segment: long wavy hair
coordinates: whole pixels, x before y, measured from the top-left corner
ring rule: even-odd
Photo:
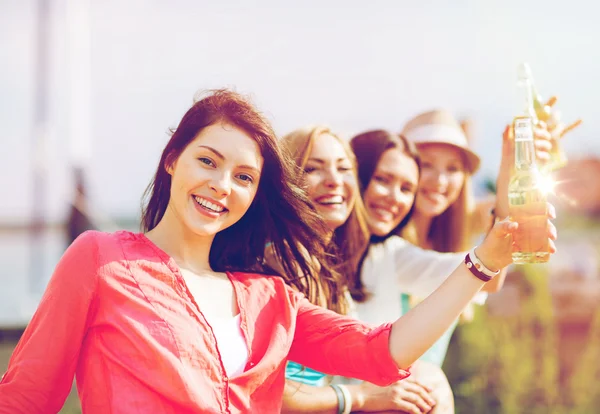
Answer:
[[[384,152],[390,149],[397,148],[414,160],[420,173],[420,158],[415,146],[402,135],[394,134],[385,130],[371,130],[359,134],[353,137],[350,141],[350,145],[356,157],[358,168],[358,175],[360,182],[361,190],[361,194],[364,194],[372,179],[378,164]],[[381,243],[393,235],[399,235],[410,220],[414,211],[414,202],[406,216],[391,232],[384,236],[370,235],[370,243]],[[368,298],[368,294],[360,277],[360,273],[358,273],[351,290],[353,298],[360,302],[364,301]],[[360,261],[361,267],[367,252],[366,251]]]
[[[417,165],[420,175],[420,158],[417,150],[414,144],[401,135],[394,134],[384,130],[370,130],[357,135],[351,139],[350,144],[358,162],[358,174],[360,181],[362,194],[366,190],[377,168],[377,166],[384,152],[393,148],[397,148],[405,154],[414,160]],[[371,236],[372,242],[381,242],[393,235],[400,235],[402,230],[410,220],[414,211],[414,202],[406,216],[395,229],[385,236]]]
[[[259,146],[264,162],[260,181],[255,198],[245,215],[233,225],[219,232],[214,238],[209,257],[211,267],[216,271],[239,271],[272,274],[276,271],[265,263],[265,245],[269,242],[280,263],[280,275],[289,284],[295,287],[309,298],[320,296],[319,271],[311,258],[318,260],[322,273],[330,268],[329,258],[326,253],[327,243],[327,227],[313,207],[299,184],[295,163],[285,155],[270,124],[248,99],[231,90],[219,89],[198,96],[175,129],[163,151],[153,179],[145,192],[142,211],[142,229],[147,232],[155,227],[163,217],[170,200],[171,177],[167,172],[166,167],[176,161],[182,152],[204,128],[220,122],[232,125],[246,132]]]
[[[465,169],[465,179],[457,200],[438,216],[432,219],[429,231],[424,240],[420,240],[413,222],[409,223],[402,235],[413,243],[422,247],[430,246],[433,250],[440,252],[462,252],[468,250],[472,245],[473,239],[477,232],[476,225],[474,218],[475,202],[472,186],[472,172],[476,170],[479,163],[473,164],[472,157],[469,157],[467,152],[474,154],[469,148],[456,146],[461,152]],[[437,125],[441,127],[452,129],[462,134],[466,132],[451,113],[445,110],[436,109],[418,114],[405,124],[402,133],[410,138],[413,131],[423,126]],[[416,143],[417,149],[425,146],[448,145],[448,141],[441,139],[446,136],[438,135],[430,136],[431,140],[421,140]],[[464,141],[466,146],[468,141],[465,136]]]
[[[469,173],[465,171],[465,179],[460,193],[456,201],[449,206],[442,214],[432,219],[429,232],[427,236],[427,240],[420,240],[418,237],[412,222],[408,224],[403,232],[403,237],[414,244],[424,247],[429,241],[433,250],[440,252],[452,252],[454,253],[467,251],[472,247],[474,234],[472,220],[475,204],[472,188],[471,177]]]
[[[352,291],[353,282],[360,269],[360,263],[364,252],[368,246],[369,233],[365,217],[365,209],[361,197],[357,196],[348,219],[340,226],[331,233],[331,240],[328,246],[327,251],[333,259],[337,270],[341,276],[341,281],[343,288]],[[337,139],[344,149],[353,166],[353,170],[358,191],[358,181],[355,156],[347,143],[336,134],[328,126],[316,125],[298,129],[284,136],[282,140],[284,146],[295,161],[298,168],[298,174],[303,177],[305,173],[305,168],[315,142],[323,135],[330,135]]]

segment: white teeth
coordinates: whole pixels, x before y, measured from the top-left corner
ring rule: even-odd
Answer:
[[[391,212],[385,209],[381,208],[375,208],[374,210],[382,219],[387,220],[392,220],[394,216]]]
[[[217,205],[197,196],[194,196],[195,201],[199,204],[215,212],[221,212],[223,211],[223,207]]]
[[[335,195],[333,196],[323,197],[319,199],[319,203],[324,204],[339,204],[343,203],[343,197],[340,195]]]
[[[441,193],[437,192],[430,192],[426,193],[427,197],[433,200],[439,201],[437,200],[443,200],[445,197],[445,195]]]

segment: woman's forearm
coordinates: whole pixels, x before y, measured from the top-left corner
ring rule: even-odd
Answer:
[[[389,345],[391,355],[400,369],[406,369],[434,344],[458,317],[465,307],[482,288],[484,283],[473,275],[462,262],[457,269],[429,296],[419,304],[393,323]]]
[[[312,386],[290,380],[286,380],[283,397],[282,413],[293,414],[307,413],[330,414],[337,414],[338,403],[335,391],[330,387],[326,386],[324,387]]]
[[[330,386],[313,386],[290,380],[286,380],[283,397],[282,413],[291,414],[311,413],[322,414],[337,414],[339,403],[335,391]],[[361,402],[363,399],[358,386],[353,386],[349,385],[345,387],[349,390],[352,400],[352,411],[363,409]]]
[[[507,273],[509,271],[505,268],[500,271],[501,272],[490,281],[483,286],[482,291],[489,293],[496,293],[500,291],[503,286],[506,279]]]

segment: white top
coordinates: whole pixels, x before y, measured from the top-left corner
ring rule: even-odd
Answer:
[[[440,253],[435,251],[422,249],[397,236],[391,236],[384,242],[371,245],[361,268],[361,278],[366,289],[371,295],[368,301],[355,304],[359,320],[377,325],[395,320],[402,315],[400,293],[406,293],[423,298],[428,296],[463,262],[466,253]],[[488,294],[480,292],[472,302],[484,304]]]
[[[249,353],[248,348],[240,327],[240,313],[234,317],[227,319],[213,318],[207,319],[211,327],[216,338],[217,346],[226,373],[229,378],[237,376],[243,373],[249,357]]]

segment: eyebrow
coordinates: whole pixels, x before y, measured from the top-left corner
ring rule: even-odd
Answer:
[[[373,175],[374,175],[379,171],[379,175],[380,174],[387,177],[395,178],[397,177],[406,182],[414,186],[418,186],[418,179],[417,182],[416,182],[403,176],[394,174],[394,173],[389,171],[389,170],[376,170]]]
[[[216,156],[222,160],[225,160],[225,156],[215,149],[209,146],[204,145],[200,145],[197,147],[206,149],[210,151],[216,155]],[[248,169],[246,170],[251,170],[258,174],[261,174],[261,172],[258,168],[248,165],[240,165],[239,168]]]
[[[311,157],[306,161],[311,161],[316,162],[321,164],[325,164],[326,161],[322,159],[318,158]],[[346,157],[342,157],[335,160],[337,162],[346,161],[350,161],[350,159]]]
[[[225,159],[224,155],[219,152],[215,149],[209,146],[204,145],[200,145],[197,147],[207,149],[212,152],[218,157],[223,160]]]

